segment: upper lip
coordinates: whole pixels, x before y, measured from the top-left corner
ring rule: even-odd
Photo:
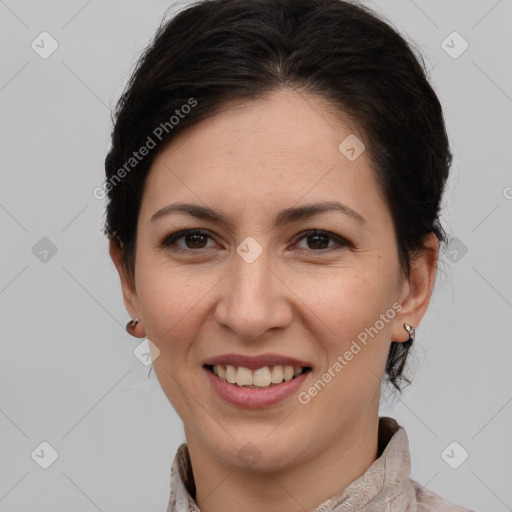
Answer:
[[[251,356],[231,353],[216,356],[208,359],[204,363],[204,365],[211,365],[211,366],[219,364],[230,365],[238,367],[245,367],[254,370],[267,366],[286,365],[297,367],[311,367],[310,363],[291,357],[283,355],[269,353],[261,354],[257,356]]]

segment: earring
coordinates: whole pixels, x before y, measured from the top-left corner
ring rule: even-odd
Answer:
[[[140,321],[139,318],[136,317],[128,322],[126,325],[126,330],[129,334],[133,334],[133,331]]]
[[[408,323],[404,323],[403,326],[405,330],[409,333],[409,338],[407,341],[412,343],[415,339],[415,328],[409,324]]]

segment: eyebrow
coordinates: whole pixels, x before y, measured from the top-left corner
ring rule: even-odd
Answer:
[[[298,207],[291,207],[283,210],[277,214],[274,222],[275,226],[280,226],[291,223],[295,221],[309,218],[324,212],[337,211],[342,213],[362,224],[366,223],[364,218],[358,213],[342,203],[335,201],[320,203],[314,203]],[[153,222],[159,218],[174,213],[183,213],[200,219],[212,221],[223,225],[232,230],[235,224],[224,214],[208,207],[190,203],[173,203],[162,208],[153,214],[150,221]]]

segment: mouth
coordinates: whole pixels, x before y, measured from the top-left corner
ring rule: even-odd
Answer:
[[[312,368],[308,366],[303,367],[299,366],[283,365],[264,366],[259,368],[253,369],[241,366],[237,366],[225,364],[219,364],[211,365],[207,364],[202,366],[224,382],[241,388],[252,389],[268,389],[280,386],[284,383],[294,380],[306,373],[310,372]]]

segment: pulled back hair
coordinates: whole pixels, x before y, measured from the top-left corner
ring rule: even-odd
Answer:
[[[124,266],[130,276],[134,276],[138,216],[146,178],[156,155],[181,131],[209,117],[236,100],[253,100],[284,87],[314,95],[325,100],[341,116],[355,124],[361,133],[380,189],[392,215],[401,267],[408,277],[412,259],[424,246],[426,236],[433,232],[441,243],[445,241],[445,234],[439,221],[440,202],[452,160],[440,102],[428,81],[423,59],[389,23],[367,7],[342,0],[199,0],[160,25],[153,40],[139,59],[114,112],[111,147],[105,161],[107,200],[105,234],[122,248]],[[401,381],[412,382],[402,374],[412,342],[392,342],[386,366],[387,380],[401,392]],[[133,161],[133,152],[148,144],[149,136],[154,146],[142,160]]]

